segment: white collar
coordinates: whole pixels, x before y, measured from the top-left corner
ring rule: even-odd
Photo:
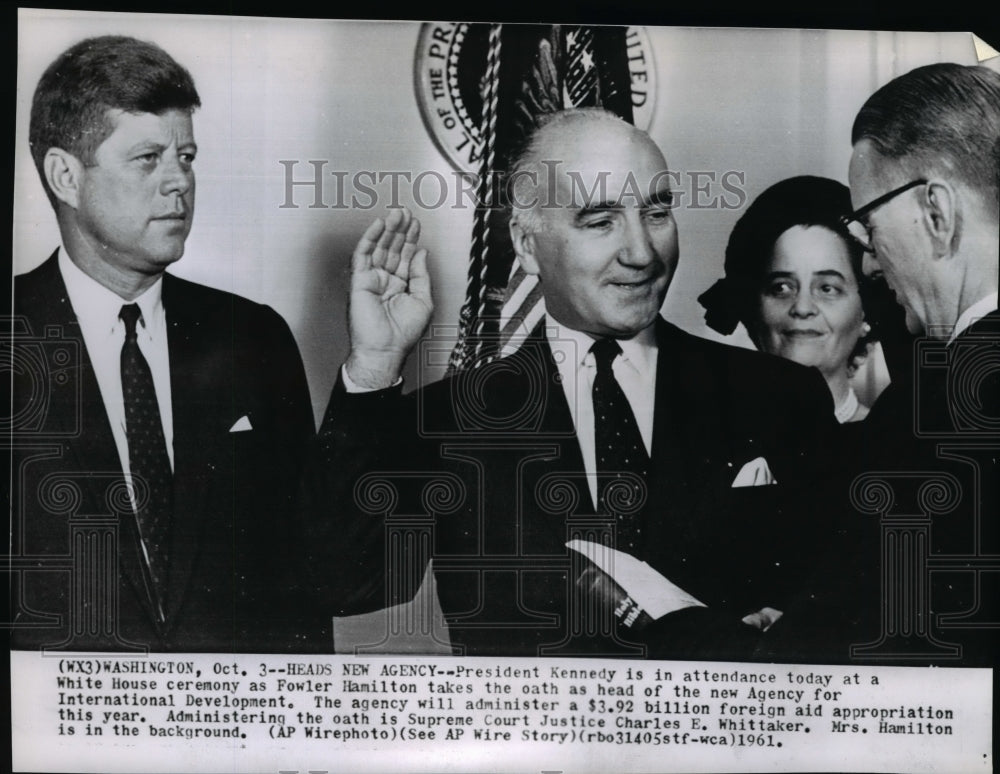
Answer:
[[[995,291],[971,305],[961,314],[953,327],[949,342],[950,343],[966,329],[979,319],[998,309],[998,292]]]
[[[130,303],[88,275],[71,260],[64,246],[59,249],[57,261],[74,312],[82,326],[108,333],[114,330],[118,322],[118,316],[122,306]],[[162,276],[133,301],[141,308],[143,326],[148,330],[153,321],[164,314],[162,302]]]
[[[849,387],[848,392],[844,399],[835,408],[835,416],[839,424],[842,424],[848,421],[854,416],[858,409],[859,405],[859,401],[853,387]]]
[[[545,334],[553,351],[572,353],[573,367],[577,369],[592,364],[594,360],[589,351],[597,339],[588,334],[562,325],[551,318],[547,318],[544,325]],[[630,339],[619,339],[618,342],[621,347],[623,360],[628,361],[640,372],[647,372],[655,365],[656,349],[655,322]]]

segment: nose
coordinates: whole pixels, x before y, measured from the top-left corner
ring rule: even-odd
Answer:
[[[870,278],[881,272],[880,267],[873,253],[865,252],[862,258],[862,271],[865,276]]]
[[[789,310],[789,314],[794,317],[809,317],[817,314],[818,310],[812,296],[811,289],[807,287],[800,287],[795,296],[792,304]]]
[[[631,212],[626,219],[625,243],[619,254],[619,261],[625,265],[639,268],[647,266],[656,260],[657,252],[648,227],[638,212]]]
[[[161,193],[165,196],[176,194],[183,196],[191,189],[194,179],[194,172],[190,165],[183,162],[177,154],[164,154],[161,168],[162,172],[161,185]]]

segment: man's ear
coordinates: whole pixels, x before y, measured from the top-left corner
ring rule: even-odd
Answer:
[[[524,228],[521,215],[516,214],[510,219],[509,229],[514,251],[523,270],[530,275],[535,275],[539,273],[538,266],[535,256],[535,241],[533,233]]]
[[[961,204],[957,189],[947,180],[933,179],[925,185],[922,202],[924,217],[924,224],[931,239],[935,257],[948,257],[957,250],[961,234]]]
[[[57,199],[74,209],[78,208],[80,188],[84,172],[83,164],[72,154],[62,149],[54,147],[48,150],[43,161],[43,169],[48,186]]]

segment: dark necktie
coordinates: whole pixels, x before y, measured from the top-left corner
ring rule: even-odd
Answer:
[[[138,345],[136,326],[141,314],[138,304],[123,305],[119,315],[125,326],[126,333],[121,355],[121,372],[130,470],[135,486],[136,514],[143,551],[142,560],[147,570],[151,587],[150,591],[160,622],[165,622],[166,594],[168,581],[170,524],[172,513],[172,474],[151,370]]]
[[[612,370],[612,363],[622,351],[617,341],[612,338],[596,341],[591,349],[595,358],[597,369],[593,385],[593,398],[597,476],[598,510],[616,516],[617,536],[616,548],[631,554],[636,554],[641,538],[639,511],[646,497],[646,484],[650,462],[634,413]]]

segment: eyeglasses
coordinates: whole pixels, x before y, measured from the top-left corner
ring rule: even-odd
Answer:
[[[923,179],[916,179],[877,198],[849,215],[841,217],[840,221],[853,239],[867,252],[871,253],[875,252],[870,229],[865,220],[873,211],[897,196],[915,187],[926,184],[929,180]]]

